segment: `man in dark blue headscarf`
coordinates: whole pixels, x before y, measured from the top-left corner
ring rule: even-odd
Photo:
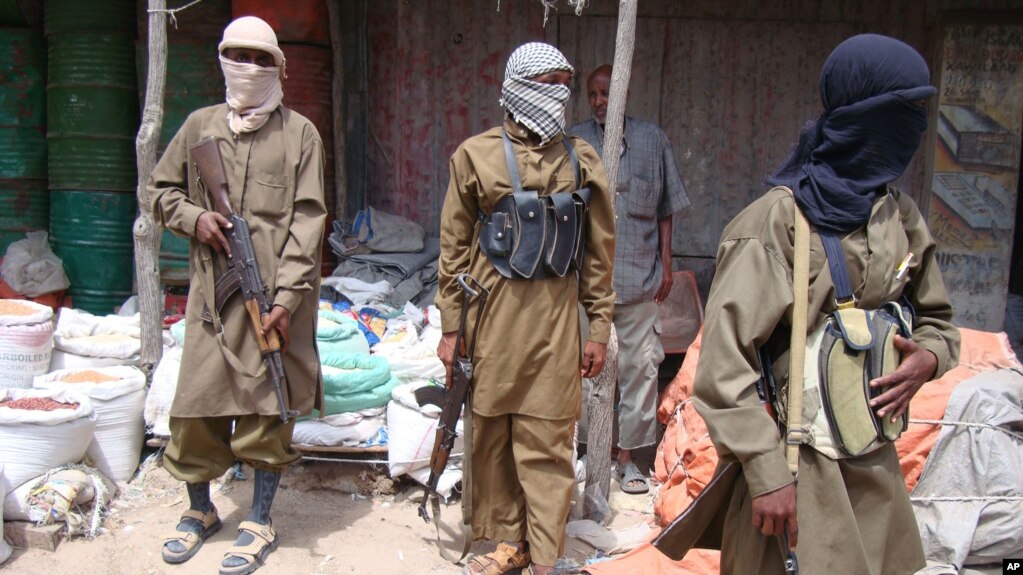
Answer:
[[[958,364],[959,334],[951,322],[952,309],[934,257],[936,246],[912,197],[888,186],[906,170],[927,126],[926,100],[934,95],[926,63],[909,45],[889,37],[867,34],[847,39],[832,52],[823,68],[819,84],[825,112],[805,130],[794,153],[770,180],[775,186],[740,213],[724,230],[709,298],[694,391],[694,404],[705,421],[722,462],[737,461],[742,469],[725,512],[721,560],[721,574],[783,574],[783,542],[796,551],[803,574],[899,574],[915,572],[925,564],[920,537],[893,442],[881,438],[866,452],[825,453],[820,438],[806,432],[798,454],[798,478],[789,471],[776,419],[763,407],[757,393],[761,349],[774,359],[774,374],[779,390],[773,413],[785,412],[790,331],[795,305],[807,305],[808,333],[836,308],[836,293],[820,234],[833,233],[840,245],[856,307],[869,310],[904,297],[917,311],[909,338],[894,338],[900,361],[895,371],[868,382],[876,395],[869,403],[877,419],[902,417],[920,387]],[[810,274],[807,301],[793,301],[794,201],[813,227],[809,240]],[[803,428],[821,421],[821,402],[803,401]],[[815,376],[808,354],[805,378]]]

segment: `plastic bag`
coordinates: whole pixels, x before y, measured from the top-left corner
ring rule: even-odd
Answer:
[[[62,261],[50,248],[48,242],[48,233],[44,231],[31,231],[26,233],[26,239],[16,241],[10,244],[0,268],[0,276],[19,294],[29,297],[36,297],[49,293],[64,290],[69,287],[69,281],[64,271]]]

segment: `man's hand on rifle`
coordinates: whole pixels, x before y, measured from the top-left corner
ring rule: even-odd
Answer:
[[[583,378],[593,378],[600,374],[604,367],[606,356],[606,344],[587,341],[585,345],[582,357],[580,373]]]
[[[264,336],[269,333],[271,329],[276,329],[280,335],[282,352],[287,350],[290,340],[290,334],[289,330],[290,322],[290,313],[288,309],[279,305],[272,306],[271,313],[262,316],[262,331]]]
[[[451,331],[453,332],[444,333],[438,344],[437,352],[438,356],[444,365],[446,372],[445,384],[450,384],[452,373],[452,368],[455,356],[455,351],[454,349],[458,331]]]
[[[791,483],[783,487],[752,498],[752,524],[759,529],[766,536],[781,536],[787,534],[789,546],[794,550],[798,540],[798,530],[796,510],[796,483]]]
[[[231,228],[232,224],[224,216],[217,212],[213,211],[207,211],[200,215],[196,223],[196,236],[198,240],[213,247],[218,252],[225,253],[230,257],[231,255],[229,243],[220,228]]]

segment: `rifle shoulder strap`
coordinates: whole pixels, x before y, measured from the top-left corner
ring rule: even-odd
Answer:
[[[462,523],[461,528],[463,539],[463,544],[460,556],[456,558],[446,550],[441,540],[441,510],[439,496],[433,494],[431,504],[437,536],[436,543],[440,554],[445,560],[458,565],[469,553],[473,541],[471,520],[472,514],[472,485],[471,481],[472,469],[472,452],[473,438],[472,427],[473,423],[472,406],[472,390],[471,385],[466,393],[466,398],[463,408],[464,412],[462,417],[463,429],[462,487],[461,503],[462,515]]]
[[[789,378],[788,379],[787,426],[785,439],[786,447],[786,460],[790,471],[794,476],[798,476],[799,447],[803,442],[802,417],[804,375],[807,327],[809,279],[809,225],[793,196],[795,234],[793,263],[793,316],[791,328]]]

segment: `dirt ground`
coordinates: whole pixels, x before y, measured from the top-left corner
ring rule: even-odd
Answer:
[[[435,526],[425,524],[416,513],[423,488],[411,480],[393,481],[383,465],[312,461],[295,465],[285,473],[271,512],[281,545],[257,573],[261,575],[404,574],[460,574],[463,569],[440,558],[435,542]],[[160,551],[163,538],[172,532],[188,501],[182,484],[172,478],[154,457],[130,483],[123,486],[100,535],[93,539],[76,538],[63,541],[55,552],[19,548],[0,568],[4,575],[77,575],[85,572],[97,575],[183,575],[195,573],[217,573],[220,561],[235,539],[237,525],[249,512],[252,489],[250,480],[229,478],[213,483],[213,497],[225,527],[205,543],[200,552],[183,566],[172,566],[162,562]],[[652,495],[624,496],[612,482],[612,508],[617,510],[611,527],[618,528],[648,521]],[[580,540],[568,539],[563,564],[580,566],[599,552]],[[462,547],[457,525],[462,513],[456,502],[442,510],[445,522],[456,530],[458,550]],[[481,541],[474,545],[473,552],[488,551],[493,546]],[[241,470],[251,478],[251,468]],[[568,568],[563,573],[579,572]]]

